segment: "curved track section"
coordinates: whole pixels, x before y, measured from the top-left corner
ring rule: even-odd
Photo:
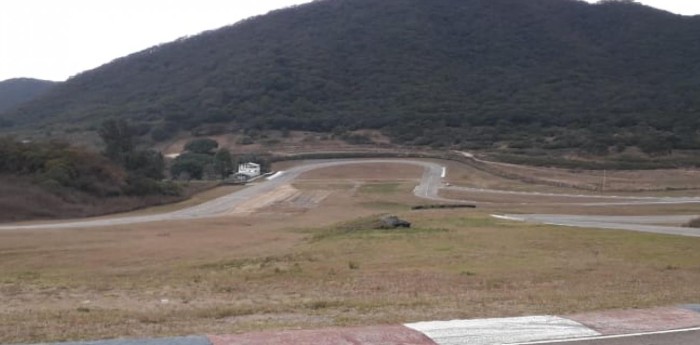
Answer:
[[[414,189],[414,193],[417,197],[439,201],[455,201],[441,198],[437,195],[442,184],[441,177],[444,167],[438,164],[424,161],[399,159],[359,159],[357,160],[334,160],[314,162],[292,168],[281,174],[277,174],[274,179],[253,185],[247,188],[213,200],[188,208],[172,212],[152,215],[123,217],[105,218],[86,220],[23,225],[12,225],[0,226],[0,230],[46,229],[82,228],[135,224],[152,222],[195,219],[217,216],[233,212],[237,207],[257,196],[270,192],[293,181],[302,174],[313,170],[352,164],[392,163],[399,164],[417,165],[425,168],[419,185]]]
[[[0,230],[87,228],[166,221],[186,220],[212,217],[229,214],[250,200],[290,183],[306,172],[319,169],[354,164],[388,163],[414,165],[424,167],[424,172],[419,183],[413,191],[417,197],[435,201],[458,203],[476,203],[472,201],[450,199],[439,197],[439,191],[443,188],[442,179],[445,168],[437,163],[407,159],[348,159],[346,160],[333,160],[315,161],[292,168],[282,173],[276,174],[274,178],[230,194],[195,206],[172,212],[159,214],[139,216],[119,216],[70,221],[29,224],[19,224],[0,226]],[[627,230],[685,236],[700,237],[700,230],[673,226],[664,226],[659,223],[677,223],[684,222],[698,216],[682,216],[671,219],[667,216],[646,218],[642,217],[621,217],[554,215],[535,214],[533,215],[506,215],[497,217],[511,220],[565,226],[607,229]],[[599,196],[602,202],[580,203],[578,205],[623,205],[699,203],[700,198],[695,197],[677,198],[645,197]],[[590,198],[590,196],[528,192],[517,192],[466,188],[462,187],[448,187],[449,189],[466,191],[537,196],[583,197]]]

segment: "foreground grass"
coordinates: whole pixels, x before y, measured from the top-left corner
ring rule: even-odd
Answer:
[[[247,254],[239,249],[152,262],[148,260],[105,262],[98,264],[75,260],[61,267],[44,268],[31,261],[37,250],[24,247],[2,249],[0,257],[10,259],[12,265],[0,263],[0,342],[6,343],[239,332],[263,329],[357,325],[439,319],[508,316],[549,313],[556,314],[594,310],[643,307],[700,301],[700,239],[627,232],[561,228],[499,221],[477,211],[438,211],[404,212],[398,214],[414,223],[414,229],[395,231],[369,229],[370,217],[322,228],[284,229],[278,233],[298,235],[288,245]],[[76,247],[73,251],[51,252],[58,259],[89,249]]]

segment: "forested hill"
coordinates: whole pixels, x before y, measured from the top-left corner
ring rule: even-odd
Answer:
[[[16,79],[9,79],[4,81],[0,81],[0,112],[4,111],[35,98],[41,95],[50,88],[54,86],[57,83],[51,81],[23,78],[18,78]]]
[[[176,129],[189,129],[208,124],[227,124],[221,128],[294,129],[325,131],[371,128],[382,129],[398,142],[421,145],[464,147],[480,147],[505,144],[515,147],[585,147],[593,151],[604,151],[614,146],[637,145],[661,152],[675,148],[700,148],[700,17],[682,17],[627,1],[609,1],[595,6],[578,0],[323,0],[275,12],[227,27],[139,52],[73,78],[40,99],[7,116],[16,128],[54,123],[88,128],[108,117],[127,117],[160,140]]]

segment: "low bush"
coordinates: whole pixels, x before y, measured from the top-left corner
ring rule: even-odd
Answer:
[[[696,228],[700,228],[700,217],[699,217],[689,221],[686,225],[687,227]]]

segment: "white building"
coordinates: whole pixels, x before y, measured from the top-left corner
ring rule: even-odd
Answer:
[[[251,162],[246,162],[248,163],[243,163],[239,165],[238,172],[238,174],[240,174],[248,176],[248,178],[252,178],[260,175],[261,173],[261,168],[260,164],[258,164]]]

